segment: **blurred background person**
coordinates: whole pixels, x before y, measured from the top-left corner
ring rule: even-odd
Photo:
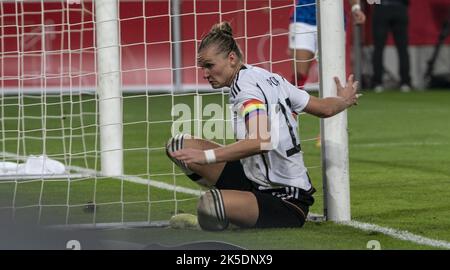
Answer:
[[[295,59],[294,64],[294,73],[291,80],[291,83],[299,87],[303,87],[308,77],[309,70],[313,61],[315,54],[318,49],[317,32],[316,7],[316,0],[296,0],[296,5],[292,12],[290,19],[289,32],[289,47],[291,51],[291,55]],[[366,15],[362,12],[359,0],[348,0],[351,6],[353,21],[357,24],[363,24],[366,19]]]
[[[378,4],[374,5],[372,28],[374,43],[374,49],[372,59],[374,73],[372,83],[375,92],[379,93],[385,90],[383,84],[383,74],[384,70],[383,65],[383,53],[389,32],[392,32],[399,59],[400,89],[403,92],[410,92],[411,90],[410,63],[408,49],[408,12],[409,0],[383,0]]]

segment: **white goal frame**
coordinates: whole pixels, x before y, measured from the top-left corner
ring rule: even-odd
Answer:
[[[348,136],[347,125],[347,112],[344,111],[328,119],[321,119],[322,161],[324,197],[324,215],[327,220],[338,221],[351,221],[350,204],[349,165]],[[343,1],[329,0],[318,0],[317,13],[318,11],[318,26],[320,69],[320,94],[322,98],[336,96],[336,88],[333,77],[338,77],[343,85],[346,81],[345,60],[345,34],[343,13],[344,15]]]

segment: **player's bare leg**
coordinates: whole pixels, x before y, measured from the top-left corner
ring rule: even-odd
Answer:
[[[314,53],[308,50],[298,49],[294,50],[290,50],[294,58],[295,56],[295,64],[294,71],[296,78],[295,76],[297,86],[304,86],[305,82],[306,82],[309,71],[312,61],[314,58]]]
[[[230,222],[241,227],[251,227],[255,225],[259,216],[259,212],[257,200],[254,194],[250,192],[246,191],[228,190],[221,190],[224,202],[225,207],[226,215]],[[245,205],[245,207],[241,206]]]
[[[198,221],[201,228],[205,230],[218,231],[226,229],[229,225],[231,223],[240,227],[251,227],[255,225],[259,216],[259,209],[257,200],[254,194],[246,191],[230,190],[222,190],[212,189],[201,196],[197,209],[198,217]]]
[[[192,180],[202,186],[209,187],[213,187],[217,181],[225,166],[225,163],[218,163],[205,165],[191,164],[188,167],[185,163],[171,157],[170,153],[186,148],[192,148],[206,150],[221,147],[221,145],[214,142],[196,138],[186,134],[178,134],[169,140],[166,146],[166,152],[168,157]],[[190,214],[183,213],[172,216],[170,220],[170,226],[173,228],[191,229],[200,228],[197,216]],[[209,209],[210,206],[214,206],[217,202],[214,201],[210,190],[205,197],[203,194],[198,205],[203,205],[204,209]],[[216,214],[214,226],[217,226],[217,216]],[[223,228],[224,230],[228,225],[228,219],[223,219],[227,221],[227,223]],[[215,198],[220,198],[222,197],[215,196]],[[201,210],[199,214],[201,215]]]

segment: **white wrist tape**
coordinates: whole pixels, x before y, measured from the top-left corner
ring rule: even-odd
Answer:
[[[207,165],[208,164],[215,163],[216,161],[216,157],[215,153],[213,149],[208,150],[204,151],[206,160]]]
[[[351,11],[354,12],[362,10],[361,9],[361,8],[360,4],[356,4],[352,6]]]

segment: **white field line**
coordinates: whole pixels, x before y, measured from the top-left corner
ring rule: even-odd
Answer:
[[[423,245],[435,247],[440,248],[450,249],[450,242],[439,240],[432,239],[411,233],[407,231],[394,229],[392,228],[384,227],[373,224],[360,222],[352,220],[354,221],[342,222],[338,222],[338,224],[346,225],[355,228],[365,231],[374,232],[378,232],[398,239],[415,243]]]
[[[167,183],[151,180],[144,179],[140,177],[129,175],[125,175],[118,177],[113,177],[111,178],[122,179],[131,182],[140,184],[149,185],[158,188],[166,190],[178,192],[199,196],[203,194],[204,192],[200,190],[191,189],[179,186],[175,186]],[[69,169],[77,172],[100,176],[101,174],[95,170],[83,168],[75,166],[68,166]]]
[[[441,248],[450,249],[450,242],[428,238],[405,231],[376,225],[375,224],[365,223],[353,220],[354,221],[342,222],[336,222],[340,224],[365,231],[371,231],[380,233],[405,241],[412,242],[417,244]],[[148,185],[162,189],[200,196],[203,192],[201,191],[177,186],[152,180],[147,180],[136,176],[124,175],[116,179],[121,179],[135,183]],[[69,169],[82,173],[93,175],[100,175],[100,173],[94,170],[73,166],[69,166]],[[0,155],[11,157],[15,156],[19,159],[24,159],[23,157],[19,157],[13,154],[2,152]],[[314,216],[318,214],[310,213]]]

